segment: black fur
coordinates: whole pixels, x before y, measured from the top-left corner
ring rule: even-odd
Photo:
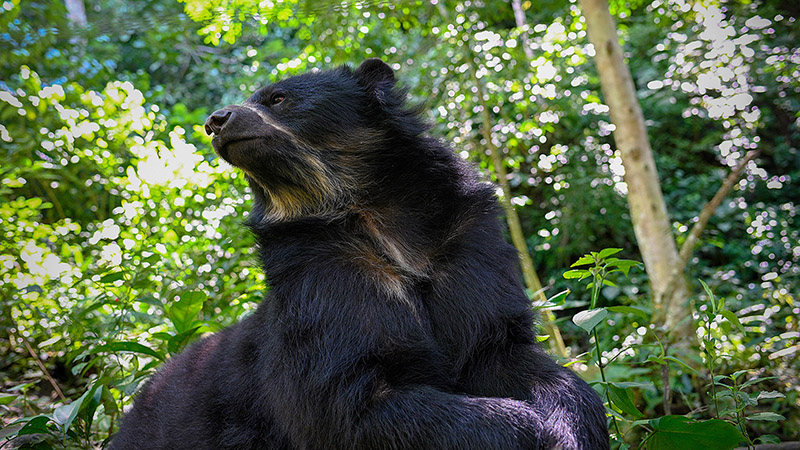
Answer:
[[[346,68],[300,75],[261,89],[242,105],[225,107],[206,122],[218,154],[245,172],[256,195],[250,225],[257,238],[261,260],[272,289],[256,312],[236,325],[196,343],[164,366],[141,391],[111,445],[117,449],[608,449],[604,408],[598,396],[587,384],[544,354],[535,340],[534,317],[518,276],[518,259],[515,250],[502,239],[500,213],[491,185],[483,184],[442,142],[423,136],[426,129],[415,111],[404,107],[404,92],[396,88],[393,71],[380,60],[367,60],[356,71]]]

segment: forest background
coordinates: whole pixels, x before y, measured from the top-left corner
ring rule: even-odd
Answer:
[[[164,360],[201,335],[226,327],[254,309],[267,287],[253,255],[253,239],[243,225],[250,199],[243,177],[215,157],[202,127],[206,115],[220,106],[241,101],[260,86],[289,75],[379,57],[393,65],[414,103],[422,104],[435,133],[502,187],[497,192],[507,206],[510,236],[520,251],[532,302],[543,312],[543,344],[590,382],[606,400],[614,448],[729,448],[798,440],[800,429],[800,303],[800,222],[800,68],[799,3],[783,1],[656,0],[620,2],[453,0],[382,2],[199,0],[9,0],[0,2],[0,331],[0,448],[99,448],[105,444],[137,388]],[[607,49],[593,46],[589,36],[602,25],[589,12],[614,18],[621,48],[618,68],[631,70],[632,113],[614,116],[602,93],[624,85],[625,76],[602,77],[609,64],[596,65]],[[640,107],[657,173],[643,177],[652,190],[629,189],[639,172],[624,138],[625,123]],[[661,219],[632,212],[636,198],[665,210]],[[665,224],[658,242],[641,229],[660,220]],[[647,256],[654,247],[664,248],[669,259]],[[673,267],[667,275],[658,272],[659,261]]]

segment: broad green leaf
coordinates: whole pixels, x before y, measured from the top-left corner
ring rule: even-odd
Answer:
[[[769,434],[765,435],[763,435],[758,437],[755,441],[756,442],[762,444],[779,444],[781,441],[777,436]]]
[[[735,371],[732,375],[731,373],[730,378],[734,380],[735,380],[740,376],[749,372],[748,368],[744,370]]]
[[[566,279],[583,279],[587,277],[591,276],[591,272],[587,270],[568,270],[562,275]]]
[[[17,395],[1,394],[0,395],[0,406],[3,405],[7,405],[14,401],[18,396]]]
[[[79,412],[79,416],[85,421],[86,428],[91,429],[91,428],[95,413],[101,402],[102,390],[102,386],[96,384],[92,386],[91,392],[92,391],[91,395],[87,396]]]
[[[608,311],[604,308],[596,308],[594,309],[582,311],[576,314],[572,319],[574,323],[586,331],[591,332],[594,327],[598,324],[608,315]]]
[[[553,305],[554,306],[559,306],[564,304],[566,300],[566,298],[571,291],[567,289],[553,296],[548,299],[548,303]]]
[[[761,412],[746,416],[746,419],[750,421],[764,421],[775,422],[787,419],[782,415],[771,412]]]
[[[640,262],[632,260],[617,260],[607,266],[610,267],[615,267],[619,270],[623,272],[626,277],[627,277],[631,268],[641,266]]]
[[[104,385],[102,388],[101,401],[104,406],[105,414],[110,416],[119,412],[117,403],[108,387]]]
[[[168,349],[171,354],[175,354],[181,351],[186,344],[196,333],[200,326],[195,326],[185,331],[173,336],[169,338],[168,343]]]
[[[757,378],[744,382],[740,387],[740,388],[744,388],[758,383],[767,380],[773,379],[776,377],[757,377]]]
[[[17,434],[18,436],[33,434],[41,434],[39,433],[49,434],[51,430],[48,430],[46,424],[51,421],[50,417],[40,415],[33,418],[28,421]]]
[[[601,260],[605,259],[610,256],[620,252],[623,250],[620,248],[608,248],[601,250],[598,254],[598,259],[602,259]]]
[[[93,396],[98,386],[94,385],[77,399],[73,401],[69,404],[60,406],[53,411],[53,420],[61,426],[62,433],[66,434],[69,428],[74,421],[81,409],[85,401]]]
[[[136,342],[122,341],[113,342],[95,347],[90,351],[90,354],[104,352],[127,352],[144,354],[155,357],[160,360],[164,360],[165,359],[164,355],[148,347]]]
[[[100,282],[105,284],[109,284],[124,278],[124,274],[123,270],[118,272],[108,273],[104,275],[100,278]]]
[[[158,254],[152,254],[143,258],[142,259],[142,263],[154,264],[162,259],[162,256]]]
[[[682,416],[666,416],[648,421],[654,431],[647,440],[647,450],[654,450],[699,449],[708,450],[731,450],[746,440],[735,426],[722,420],[716,419],[701,421],[697,422]]]
[[[745,333],[745,330],[743,326],[736,315],[732,311],[722,309],[720,312],[727,320],[737,328],[740,332]]]
[[[583,265],[587,265],[594,264],[595,262],[594,258],[590,255],[589,256],[588,254],[581,257],[574,263],[569,267],[574,267]]]
[[[709,358],[713,358],[716,355],[717,351],[715,347],[714,346],[714,342],[710,340],[703,340],[703,345]]]
[[[605,308],[612,312],[624,313],[628,313],[633,314],[640,317],[645,320],[649,320],[648,313],[640,308],[627,306],[613,306]]]
[[[770,399],[781,398],[785,398],[785,395],[783,393],[776,391],[762,391],[758,393],[757,400]]]
[[[200,312],[207,297],[206,293],[199,291],[188,291],[180,295],[180,299],[169,307],[168,311],[168,315],[175,326],[176,330],[179,334],[189,330]]]
[[[629,388],[622,388],[612,383],[608,384],[609,392],[609,396],[613,404],[619,408],[624,413],[637,418],[645,417],[638,409],[633,402],[633,395]]]

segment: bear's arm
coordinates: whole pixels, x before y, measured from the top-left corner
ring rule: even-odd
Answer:
[[[506,390],[505,394],[524,401],[538,417],[543,437],[565,449],[607,449],[609,445],[606,422],[602,401],[590,386],[569,369],[562,366],[544,353],[538,345],[510,344],[504,348],[483,348],[472,359],[481,363],[466,369],[468,376],[462,381],[465,390],[491,396],[502,395],[498,390]],[[493,380],[494,392],[487,389],[481,380]]]
[[[438,272],[440,276],[431,303],[433,317],[457,317],[461,322],[454,330],[464,330],[465,334],[447,333],[456,337],[451,344],[456,350],[466,352],[458,381],[458,390],[475,395],[493,397],[508,397],[524,401],[539,418],[542,439],[566,449],[608,449],[608,439],[603,403],[591,387],[570,370],[560,365],[542,350],[536,339],[533,311],[520,283],[516,250],[500,239],[496,221],[487,217],[484,226],[471,227],[444,249],[447,259]],[[482,323],[490,331],[483,333],[476,333]]]
[[[303,283],[273,287],[271,301],[280,306],[279,318],[283,332],[273,386],[273,416],[297,448],[398,449],[497,449],[540,448],[540,422],[528,403],[512,399],[462,395],[446,391],[446,383],[437,384],[434,370],[436,349],[425,312],[415,306],[413,299],[390,298],[378,287],[365,282],[362,273],[328,260],[302,272]]]

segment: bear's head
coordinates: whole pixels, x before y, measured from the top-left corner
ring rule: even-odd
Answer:
[[[424,129],[413,112],[403,107],[405,92],[397,88],[393,70],[379,58],[365,60],[355,71],[345,66],[327,71],[311,72],[291,77],[260,89],[242,104],[227,106],[212,113],[204,124],[206,132],[213,136],[212,143],[216,153],[226,161],[242,170],[250,182],[262,220],[271,221],[308,216],[328,216],[340,213],[357,204],[360,193],[366,192],[382,178],[378,172],[392,164],[385,148],[396,147],[398,135],[420,135]]]

